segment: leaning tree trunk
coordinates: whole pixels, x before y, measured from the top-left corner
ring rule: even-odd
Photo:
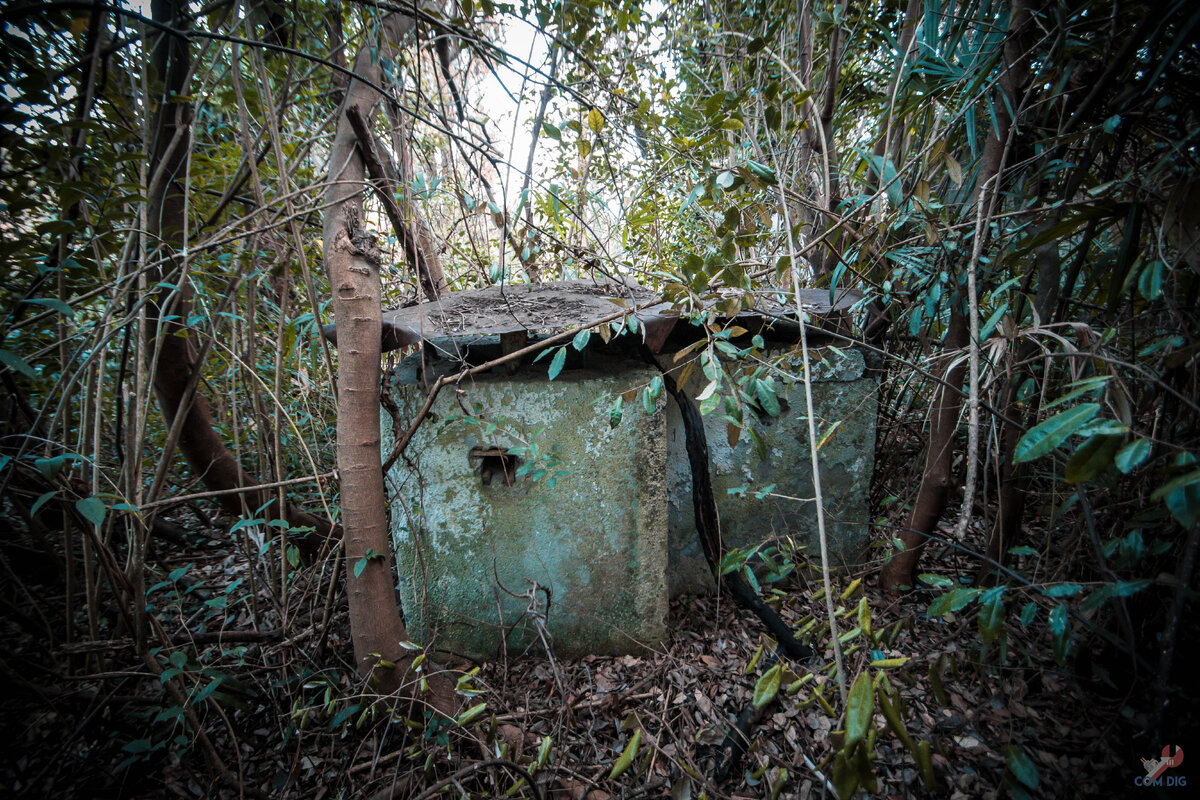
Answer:
[[[363,46],[354,60],[355,77],[348,85],[330,154],[330,169],[324,219],[324,256],[330,282],[338,345],[337,460],[341,484],[342,521],[350,620],[357,669],[385,694],[399,690],[412,658],[401,644],[408,636],[396,602],[380,448],[381,302],[378,249],[364,222],[363,193],[368,187],[365,164],[348,110],[353,109],[370,125],[382,97],[376,88],[382,80],[381,60],[395,57],[394,45],[414,28],[414,19],[394,12],[382,19],[379,46]],[[430,680],[435,707],[450,708],[454,693],[447,682]]]
[[[914,584],[914,575],[925,543],[944,513],[953,485],[953,471],[954,443],[961,406],[965,362],[960,359],[954,364],[959,352],[967,343],[969,334],[966,314],[961,302],[955,302],[936,374],[946,382],[935,389],[936,400],[931,413],[929,441],[924,468],[918,494],[906,526],[898,535],[905,548],[894,555],[881,571],[880,580],[884,588],[894,590]]]
[[[185,321],[190,317],[191,293],[186,277],[170,278],[170,270],[159,268],[156,281],[177,282],[177,290],[163,289],[148,307],[148,351],[155,354],[153,384],[167,425],[172,428],[180,414],[178,445],[190,467],[210,491],[227,491],[217,498],[225,511],[235,516],[261,508],[268,517],[285,519],[291,528],[312,528],[316,533],[292,540],[307,559],[314,559],[333,529],[328,521],[306,513],[288,503],[280,512],[277,498],[268,490],[233,491],[259,482],[245,473],[214,427],[210,406],[198,389],[201,366]],[[177,100],[187,94],[190,59],[188,40],[181,36],[158,31],[155,35],[152,62],[163,88],[155,118],[149,167],[148,234],[159,263],[167,264],[183,249],[186,200],[183,186],[187,155],[191,145],[190,126],[191,105]],[[187,3],[182,0],[154,0],[151,11],[155,20],[185,30],[189,24]]]

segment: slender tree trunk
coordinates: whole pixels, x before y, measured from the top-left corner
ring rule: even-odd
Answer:
[[[173,426],[177,417],[184,414],[178,445],[187,462],[209,490],[231,490],[259,482],[245,473],[214,427],[210,405],[197,389],[201,367],[186,324],[191,309],[191,292],[185,275],[172,279],[170,270],[159,268],[159,279],[178,283],[177,290],[162,289],[149,307],[147,328],[148,352],[156,353],[153,376],[154,388],[168,426]],[[186,95],[190,66],[190,54],[187,39],[159,32],[155,34],[152,61],[156,74],[163,84],[155,117],[150,162],[148,234],[156,246],[154,257],[165,263],[183,249],[186,205],[183,182],[190,143],[191,105],[176,99]],[[219,501],[226,512],[237,515],[266,506],[261,513],[286,520],[292,528],[312,527],[316,534],[296,537],[295,543],[306,558],[315,558],[333,529],[330,523],[285,503],[283,510],[268,490],[222,495]],[[184,30],[189,24],[187,5],[181,0],[157,0],[151,5],[154,19]]]
[[[341,484],[343,538],[350,618],[356,667],[382,694],[399,691],[412,658],[400,643],[409,639],[396,600],[380,448],[381,298],[378,249],[373,235],[364,225],[363,191],[369,187],[365,166],[347,110],[355,109],[370,126],[382,95],[374,88],[382,83],[381,60],[395,57],[395,45],[415,27],[413,18],[394,12],[381,20],[378,43],[363,45],[356,57],[353,70],[358,78],[350,81],[331,150],[329,183],[324,220],[324,255],[332,292],[335,323],[338,335],[337,459]],[[451,708],[454,693],[446,681],[431,681],[435,707]]]
[[[900,532],[899,538],[905,547],[883,567],[880,580],[885,589],[896,590],[903,586],[913,586],[915,571],[928,535],[933,531],[943,515],[953,487],[954,443],[962,401],[961,389],[966,365],[964,361],[952,364],[968,341],[968,320],[961,302],[955,302],[936,373],[949,385],[939,385],[935,393],[936,399],[931,413],[929,443],[920,487],[905,529]]]

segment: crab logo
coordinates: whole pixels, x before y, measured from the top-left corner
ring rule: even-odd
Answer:
[[[1176,745],[1174,755],[1171,754],[1172,747],[1168,745],[1162,749],[1161,758],[1141,759],[1142,764],[1146,771],[1146,777],[1138,779],[1137,783],[1144,786],[1153,785],[1161,785],[1161,777],[1167,769],[1177,767],[1183,762],[1184,754],[1182,749]],[[1168,784],[1185,785],[1180,781],[1176,781],[1168,779]]]

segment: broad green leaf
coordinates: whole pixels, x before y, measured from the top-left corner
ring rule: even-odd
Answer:
[[[930,617],[939,617],[948,612],[956,612],[967,606],[981,593],[982,589],[971,587],[960,587],[945,593],[934,600],[930,605],[926,613]]]
[[[754,708],[760,709],[772,701],[778,693],[782,677],[782,665],[777,663],[761,675],[755,685],[752,702]]]
[[[733,186],[735,177],[733,172],[728,170],[719,174],[715,180],[715,185],[720,188],[724,189],[728,189]]]
[[[9,367],[31,378],[35,378],[37,375],[33,368],[23,359],[11,351],[0,349],[0,362]]]
[[[76,501],[75,507],[83,517],[97,526],[100,526],[103,522],[107,513],[107,509],[103,501],[98,497],[93,496]]]
[[[765,412],[772,417],[778,417],[781,412],[781,407],[772,381],[766,380],[760,380],[756,382],[755,391],[759,402]]]
[[[610,772],[609,778],[614,779],[618,777],[626,771],[631,765],[636,757],[638,748],[642,737],[642,731],[639,727],[634,733],[630,741],[626,746]]]
[[[845,750],[849,750],[854,744],[866,738],[874,712],[874,704],[875,688],[868,673],[864,671],[859,676],[851,690],[847,700],[847,705],[845,731]]]
[[[1020,782],[1031,789],[1036,789],[1039,781],[1038,771],[1036,766],[1023,750],[1013,744],[1006,748],[1006,761],[1009,769]]]
[[[1013,459],[1014,463],[1024,463],[1041,457],[1051,452],[1069,438],[1071,434],[1096,415],[1101,406],[1096,403],[1086,403],[1059,413],[1040,423],[1025,433],[1018,442],[1014,450]]]
[[[559,347],[550,365],[548,372],[549,380],[553,381],[561,372],[565,363],[566,357],[566,347]]]
[[[355,578],[359,578],[364,570],[368,563],[368,558],[360,558],[354,566],[353,571]]]
[[[1029,602],[1023,607],[1019,618],[1023,627],[1027,627],[1032,622],[1036,615],[1037,610],[1037,606],[1036,602]]]
[[[70,318],[74,318],[74,310],[65,302],[57,298],[31,298],[25,300],[26,303],[38,305],[48,308]]]
[[[575,350],[580,351],[586,347],[590,338],[591,330],[586,328],[580,331],[572,338],[572,345]]]
[[[1080,584],[1072,583],[1063,583],[1050,585],[1044,588],[1045,595],[1056,598],[1072,596],[1079,593],[1083,588]]]
[[[1080,445],[1068,460],[1065,471],[1065,477],[1068,483],[1079,484],[1091,480],[1104,472],[1113,462],[1114,458],[1122,443],[1124,437],[1102,434],[1092,436]]]
[[[777,182],[777,178],[774,171],[768,166],[753,160],[747,160],[747,166],[753,174],[768,184],[773,184]]]
[[[1115,457],[1115,462],[1118,469],[1122,474],[1128,474],[1148,458],[1152,449],[1152,442],[1147,439],[1136,439],[1123,446]]]
[[[30,509],[29,513],[31,517],[37,514],[37,513],[43,505],[58,494],[58,490],[51,490],[39,496]]]

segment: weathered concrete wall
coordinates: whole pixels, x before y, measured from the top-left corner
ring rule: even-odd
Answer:
[[[549,590],[548,629],[558,655],[629,652],[664,641],[667,597],[712,589],[713,583],[694,528],[690,475],[679,408],[660,397],[652,415],[630,402],[618,427],[610,427],[607,411],[614,395],[646,386],[658,373],[643,363],[588,354],[586,368],[564,370],[553,382],[546,380],[547,359],[512,375],[502,371],[444,389],[406,454],[387,475],[402,602],[413,639],[484,659],[504,648],[517,653],[538,640],[527,596],[533,582]],[[720,412],[705,417],[714,492],[727,547],[746,547],[788,536],[818,552],[803,383],[786,384],[778,374],[774,383],[783,408],[779,417],[744,415],[764,445],[765,459],[745,432],[732,447]],[[868,541],[867,492],[873,465],[877,381],[866,373],[860,352],[827,350],[813,352],[813,397],[819,437],[840,423],[819,451],[827,526],[834,564],[859,560]],[[523,475],[507,486],[499,472],[484,486],[479,460],[468,456],[475,447],[517,448],[529,442],[554,459],[541,479]],[[394,371],[395,396],[410,420],[424,401],[424,393],[416,384],[416,358],[409,358]],[[698,367],[683,387],[695,398],[706,381]],[[803,374],[798,355],[779,362],[780,373]],[[430,378],[451,367],[444,361],[434,363]],[[538,610],[545,612],[546,594],[537,592]],[[464,420],[464,406],[481,422]],[[773,483],[772,496],[754,496]],[[384,414],[384,430],[391,432],[391,417]],[[384,453],[393,446],[385,434]]]
[[[784,409],[777,418],[746,412],[746,419],[765,445],[765,459],[749,436],[743,433],[733,447],[728,444],[727,422],[714,412],[704,418],[713,487],[725,546],[744,548],[786,536],[810,545],[808,551],[814,558],[819,554],[803,381],[787,386],[776,376],[776,388]],[[868,542],[867,495],[873,468],[877,406],[877,380],[867,374],[860,351],[824,349],[811,352],[814,411],[818,440],[837,422],[839,426],[818,451],[828,541],[834,566],[858,562]],[[670,511],[668,580],[671,595],[713,590],[714,583],[695,531],[690,469],[685,449],[684,431],[678,408],[672,402],[667,410],[667,460]],[[697,367],[682,388],[695,399],[707,381]],[[785,358],[779,365],[782,372],[801,377],[803,363],[798,355]],[[771,495],[758,499],[754,494],[773,484]],[[765,361],[779,356],[779,351],[765,353]],[[736,495],[728,491],[745,487],[747,491]]]
[[[556,654],[623,653],[660,645],[665,639],[667,531],[666,415],[660,409],[650,416],[631,409],[617,428],[609,426],[607,403],[596,407],[596,400],[646,385],[656,372],[636,362],[618,368],[567,370],[550,383],[546,378],[547,359],[517,375],[495,374],[480,377],[443,391],[406,453],[387,475],[402,602],[413,640],[486,659],[505,647],[516,653],[538,641],[527,596],[533,582],[549,591],[548,627]],[[498,473],[484,486],[479,461],[467,455],[477,446],[512,448],[534,441],[542,454],[558,458],[543,478],[517,477],[509,487]],[[411,420],[423,401],[424,392],[409,383],[393,392]],[[396,371],[402,381],[415,377],[411,362]],[[464,422],[460,403],[484,423]],[[546,592],[535,593],[542,614],[546,608]],[[385,413],[383,428],[390,433],[391,419]],[[385,435],[384,453],[391,451],[390,435]]]

